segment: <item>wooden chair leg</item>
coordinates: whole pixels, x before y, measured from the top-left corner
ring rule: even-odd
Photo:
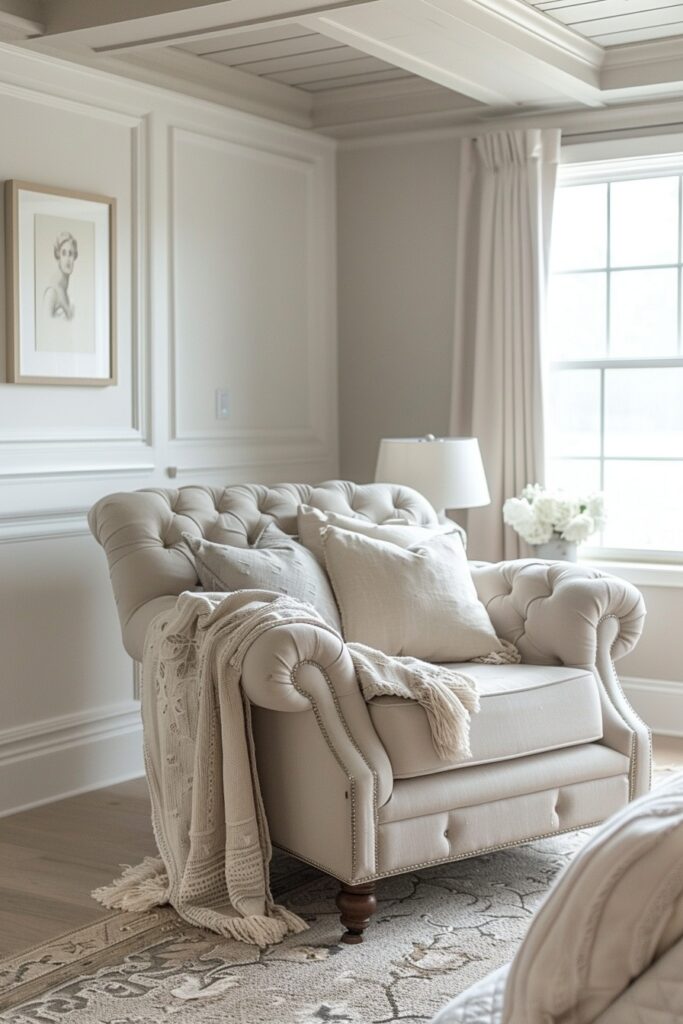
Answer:
[[[340,942],[351,944],[361,943],[363,939],[363,932],[367,927],[371,917],[377,908],[377,901],[375,895],[375,882],[353,885],[342,882],[340,890],[336,898],[336,904],[340,912],[341,924],[347,929]]]

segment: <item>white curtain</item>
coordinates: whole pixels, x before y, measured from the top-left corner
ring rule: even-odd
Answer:
[[[458,237],[454,365],[450,432],[454,435],[478,436],[492,499],[489,507],[469,511],[466,518],[469,557],[496,560],[527,554],[516,534],[502,523],[502,507],[505,498],[518,494],[526,483],[543,482],[544,467],[542,334],[553,200],[560,146],[560,131],[531,129],[497,132],[462,141],[458,201]]]

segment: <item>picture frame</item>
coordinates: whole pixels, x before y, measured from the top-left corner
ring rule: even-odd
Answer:
[[[14,179],[5,181],[7,354],[7,383],[49,385],[111,386],[117,382],[115,313],[116,309],[116,200],[112,197],[36,184]]]

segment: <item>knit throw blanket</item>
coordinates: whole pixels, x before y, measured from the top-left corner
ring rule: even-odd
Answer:
[[[107,907],[139,911],[169,902],[188,923],[262,947],[308,927],[297,915],[274,903],[269,884],[270,839],[258,782],[251,727],[250,706],[241,688],[242,662],[252,643],[266,631],[284,624],[306,623],[330,630],[311,606],[269,592],[243,591],[227,595],[184,592],[172,610],[156,617],[148,628],[142,667],[142,708],[145,764],[152,805],[152,822],[160,856],[126,869],[121,878],[92,894]],[[427,713],[436,750],[444,758],[455,760],[469,757],[469,714],[479,709],[475,683],[462,674],[410,658],[392,658],[361,645],[347,644],[365,699],[389,693],[418,701]]]

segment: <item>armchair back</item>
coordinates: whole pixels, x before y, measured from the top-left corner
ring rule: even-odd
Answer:
[[[297,508],[301,503],[378,523],[399,516],[417,524],[432,525],[438,522],[435,510],[423,496],[408,487],[382,483],[360,484],[335,480],[319,484],[239,485],[216,487],[191,485],[173,489],[151,489],[107,495],[93,506],[88,518],[91,531],[105,551],[126,648],[133,658],[140,660],[145,629],[151,618],[174,600],[180,593],[197,587],[199,582],[192,559],[181,537],[185,531],[215,542],[246,548],[253,542],[266,522],[273,521],[288,534],[297,535]]]

